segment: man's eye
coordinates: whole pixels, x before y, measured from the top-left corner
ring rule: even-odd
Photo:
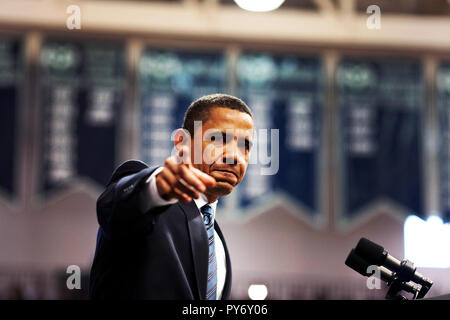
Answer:
[[[210,141],[217,143],[224,143],[225,139],[226,138],[222,135],[213,135],[210,137]]]
[[[250,149],[250,145],[249,141],[244,140],[246,141],[241,140],[239,143],[239,147],[241,148],[245,148],[245,150],[249,151]]]

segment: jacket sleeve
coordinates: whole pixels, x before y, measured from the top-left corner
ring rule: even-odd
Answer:
[[[157,167],[150,168],[141,161],[131,160],[124,163],[117,168],[113,174],[105,190],[100,196],[97,201],[97,219],[106,238],[129,237],[133,237],[149,233],[153,228],[158,218],[158,215],[168,208],[169,205],[165,206],[155,207],[146,212],[142,211],[140,204],[140,194],[146,186],[146,181],[151,174]]]

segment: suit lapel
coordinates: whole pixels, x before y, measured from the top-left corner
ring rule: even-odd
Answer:
[[[208,243],[207,234],[202,217],[194,201],[189,202],[191,203],[185,204],[177,202],[185,213],[187,218],[192,253],[199,295],[200,299],[204,300],[206,296],[207,279],[208,269]]]
[[[228,300],[230,297],[231,286],[232,280],[232,273],[231,262],[229,254],[226,243],[220,228],[217,222],[217,220],[215,220],[215,229],[222,242],[224,248],[226,260],[226,275],[224,288],[222,294],[222,300]]]

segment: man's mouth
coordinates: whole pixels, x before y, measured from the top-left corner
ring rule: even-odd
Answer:
[[[237,179],[238,179],[238,175],[234,172],[230,170],[220,169],[215,169],[212,171],[224,172],[222,173],[233,174],[236,178]]]

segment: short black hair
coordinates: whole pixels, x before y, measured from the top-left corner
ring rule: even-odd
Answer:
[[[218,93],[204,96],[199,98],[192,102],[186,111],[184,117],[183,125],[183,129],[186,129],[190,134],[193,138],[194,132],[194,121],[206,121],[209,114],[210,109],[214,107],[223,107],[240,111],[249,114],[253,120],[253,115],[250,109],[245,102],[240,99],[236,97],[231,95]]]

